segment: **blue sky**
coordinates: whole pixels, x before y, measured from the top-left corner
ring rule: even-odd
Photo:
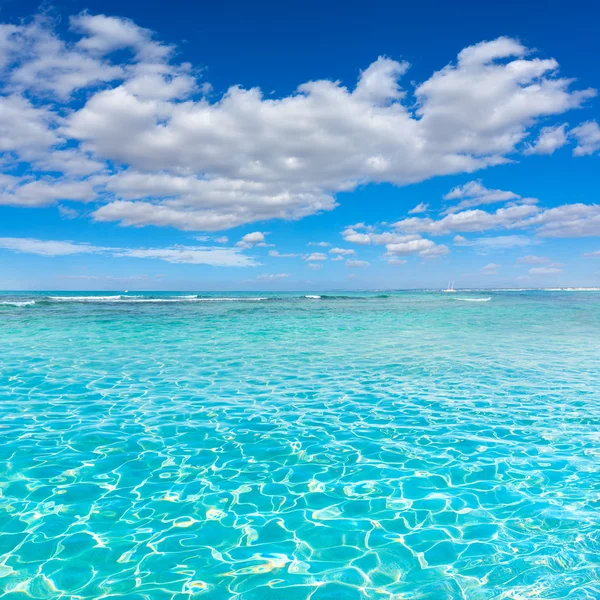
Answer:
[[[118,289],[235,290],[441,287],[453,279],[458,287],[521,287],[600,286],[600,208],[598,198],[600,136],[597,8],[592,2],[420,3],[379,2],[366,11],[364,3],[227,3],[68,1],[53,5],[11,0],[0,3],[0,67],[3,71],[0,98],[0,288],[7,289]]]

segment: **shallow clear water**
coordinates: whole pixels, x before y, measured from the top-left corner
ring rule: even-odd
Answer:
[[[600,598],[600,292],[526,292],[352,294],[337,296],[211,294],[201,298],[170,294],[87,299],[61,299],[78,294],[0,294],[0,594],[4,598],[191,598],[255,600],[446,599]]]

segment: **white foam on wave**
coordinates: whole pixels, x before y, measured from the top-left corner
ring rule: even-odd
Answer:
[[[2,301],[1,300],[0,305],[19,307],[31,306],[36,304],[36,302],[32,300],[28,301]]]
[[[320,299],[323,297],[319,295],[305,295],[304,298],[309,299]]]
[[[125,299],[136,300],[136,298],[117,295],[108,295],[106,296],[49,296],[48,299],[54,302],[115,302],[120,300],[123,298]]]
[[[491,301],[491,297],[479,298],[459,298],[453,297],[454,300],[469,302],[486,302]]]
[[[247,302],[257,302],[269,299],[265,297],[199,297],[195,295],[157,298],[137,296],[109,295],[107,296],[49,296],[48,299],[53,302],[69,302],[92,303],[173,303],[185,302],[187,303],[194,302],[234,302],[238,301]]]
[[[556,291],[577,292],[600,291],[600,287],[568,287],[566,288],[543,288],[542,292],[543,291]]]

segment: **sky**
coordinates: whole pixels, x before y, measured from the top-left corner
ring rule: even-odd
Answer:
[[[0,0],[0,290],[290,290],[444,288],[452,280],[457,288],[600,287],[600,101],[599,38],[596,31],[600,8],[591,1],[409,3],[319,2],[189,3],[182,0],[161,1],[65,0],[59,3]]]

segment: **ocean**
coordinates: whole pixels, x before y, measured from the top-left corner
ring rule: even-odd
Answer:
[[[600,292],[596,291],[517,291],[330,293],[103,293],[48,292],[0,293],[0,596],[7,599],[54,598],[298,600],[599,599],[600,591]]]

